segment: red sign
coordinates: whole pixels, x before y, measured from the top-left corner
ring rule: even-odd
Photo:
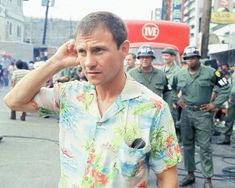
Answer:
[[[159,21],[147,20],[125,20],[128,31],[128,40],[132,43],[139,43],[137,42],[146,43],[160,43],[165,45],[163,46],[169,46],[173,45],[177,48],[179,49],[180,53],[182,53],[185,47],[188,46],[190,33],[189,32],[189,25],[183,23],[179,23],[166,21],[162,21],[158,20]]]
[[[149,40],[153,40],[157,38],[159,34],[159,29],[157,25],[153,23],[146,23],[142,28],[142,34],[145,39]]]

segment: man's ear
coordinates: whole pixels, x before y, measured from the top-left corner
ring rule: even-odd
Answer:
[[[121,52],[124,54],[125,57],[129,52],[129,50],[130,44],[128,40],[126,40],[121,44],[120,48]]]

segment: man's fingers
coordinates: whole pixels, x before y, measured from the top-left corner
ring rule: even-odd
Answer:
[[[66,42],[67,51],[68,50],[76,50],[75,47],[75,40],[74,39],[70,39],[70,40]]]

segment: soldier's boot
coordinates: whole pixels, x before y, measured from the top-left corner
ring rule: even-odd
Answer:
[[[191,184],[195,183],[195,176],[193,172],[188,172],[188,173],[184,178],[182,181],[181,183],[180,181],[180,186],[183,187],[187,186]]]
[[[11,111],[11,115],[10,119],[15,120],[16,120],[16,111],[11,110],[13,111]]]
[[[27,112],[23,112],[20,119],[22,120],[20,121],[25,121],[26,113]]]
[[[206,178],[204,182],[204,188],[213,188],[211,180],[211,178]]]
[[[224,140],[223,140],[219,142],[216,143],[219,145],[230,145],[230,136],[226,136],[225,134]]]

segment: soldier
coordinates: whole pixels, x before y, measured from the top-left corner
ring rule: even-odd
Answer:
[[[183,146],[185,168],[188,172],[188,173],[180,184],[180,186],[186,186],[195,182],[194,169],[195,171],[195,161],[194,157],[195,149],[195,142],[200,146],[200,160],[202,173],[205,179],[204,188],[213,188],[211,178],[213,174],[212,148],[211,147],[212,127],[213,123],[212,120],[213,112],[212,114],[213,109],[222,105],[229,95],[230,90],[230,86],[226,79],[221,76],[216,70],[208,66],[205,66],[200,63],[200,54],[198,48],[189,45],[184,51],[183,55],[183,59],[187,61],[188,67],[187,69],[183,69],[174,77],[172,86],[174,90],[180,91],[181,95],[176,103],[182,108],[181,121],[181,134]],[[218,85],[220,89],[217,96],[212,103],[210,100],[214,85]]]
[[[144,85],[154,92],[155,93],[160,96],[163,97],[163,93],[164,95],[166,91],[169,91],[168,86],[168,84],[166,76],[164,72],[158,69],[153,67],[152,62],[155,57],[154,52],[151,46],[146,44],[140,46],[137,53],[137,57],[140,61],[140,66],[130,70],[128,73],[133,78],[138,82]]]
[[[164,62],[164,65],[161,70],[165,73],[169,84],[168,87],[170,91],[165,93],[164,98],[165,100],[168,104],[170,108],[175,125],[177,135],[179,140],[180,140],[180,133],[179,126],[177,126],[177,122],[178,118],[176,106],[174,106],[174,90],[172,90],[171,86],[173,82],[173,79],[174,75],[180,71],[180,67],[175,63],[176,53],[174,49],[167,47],[168,48],[164,48],[162,52],[162,58]]]
[[[128,53],[128,54],[125,59],[126,63],[125,70],[127,72],[135,67],[136,65],[135,66],[136,60],[136,55],[133,53]]]
[[[230,139],[232,135],[233,130],[233,126],[235,118],[235,73],[233,73],[232,76],[232,85],[231,94],[229,100],[228,115],[227,115],[225,124],[226,130],[224,134],[225,136],[223,141],[217,143],[217,144],[222,145],[230,145]]]

